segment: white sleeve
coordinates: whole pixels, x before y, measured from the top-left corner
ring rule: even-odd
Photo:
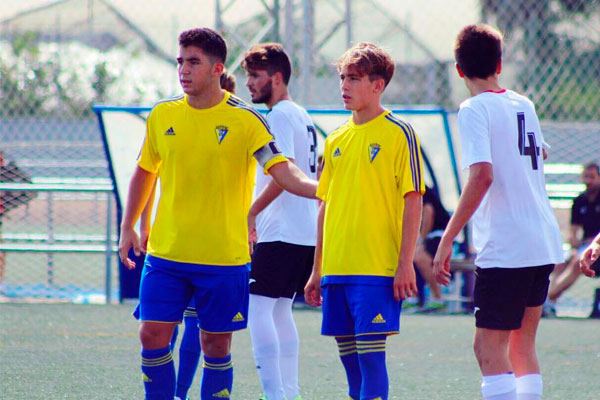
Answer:
[[[276,142],[283,155],[287,158],[295,158],[294,143],[294,133],[293,126],[283,112],[276,110],[274,110],[267,114],[266,118]]]
[[[484,109],[477,110],[470,106],[464,106],[459,110],[458,117],[458,124],[461,146],[461,160],[462,168],[465,169],[476,163],[485,162],[492,163],[491,148],[491,142],[489,134],[489,126]]]

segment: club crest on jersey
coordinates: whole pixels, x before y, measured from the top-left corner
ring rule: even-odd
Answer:
[[[369,145],[369,154],[370,162],[372,163],[378,154],[380,150],[381,146],[380,145],[376,143],[373,143]]]
[[[215,128],[215,130],[217,138],[219,145],[223,141],[225,137],[228,132],[228,127],[221,125],[220,125]]]

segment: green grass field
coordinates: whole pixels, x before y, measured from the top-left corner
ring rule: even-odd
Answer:
[[[137,336],[137,323],[130,315],[131,305],[109,306],[54,304],[0,304],[0,399],[142,399],[143,392],[139,369],[139,344]],[[408,315],[402,317],[402,332],[388,341],[388,369],[390,381],[390,399],[428,399],[479,399],[479,373],[471,348],[474,325],[472,316]],[[551,319],[541,321],[538,347],[545,383],[545,399],[566,399],[589,400],[600,398],[600,382],[598,375],[600,364],[600,324],[599,320]],[[320,313],[312,310],[296,310],[295,314],[301,338],[300,379],[303,398],[307,400],[325,400],[345,399],[345,376],[336,355],[337,349],[333,340],[319,335]],[[257,400],[261,391],[253,363],[250,339],[247,330],[235,334],[233,350],[235,369],[233,400]],[[199,399],[199,377],[189,395],[193,399]]]

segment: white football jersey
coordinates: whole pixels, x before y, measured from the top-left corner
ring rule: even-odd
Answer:
[[[465,169],[476,163],[484,162],[491,163],[493,170],[493,182],[473,217],[473,243],[477,253],[475,264],[481,268],[502,267],[506,268],[527,267],[563,262],[562,243],[557,222],[546,193],[542,151],[543,137],[533,103],[525,97],[509,90],[497,92],[484,92],[463,102],[458,113],[458,125],[460,134],[462,165]]]
[[[293,244],[312,246],[316,245],[316,229],[318,206],[317,201],[297,196],[286,191],[284,191],[257,216],[256,223],[258,242],[267,242],[280,241]],[[277,103],[266,117],[277,144],[284,156],[294,159],[294,163],[310,178],[316,179],[317,171],[317,133],[312,121],[305,109],[291,101],[285,100]],[[262,170],[257,169],[256,184],[254,198],[258,196],[272,179],[269,175],[265,175]]]

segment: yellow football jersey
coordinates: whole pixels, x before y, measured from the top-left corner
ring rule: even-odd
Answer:
[[[253,156],[255,152],[273,139],[265,120],[258,112],[236,97],[227,92],[222,102],[208,109],[196,109],[189,106],[186,95],[158,103],[153,108],[147,120],[147,132],[138,163],[142,169],[156,174],[160,168],[160,197],[148,244],[149,254],[173,261],[199,264],[220,265],[241,265],[250,261],[247,239],[247,215],[252,199],[256,162]],[[287,160],[282,156],[276,156],[265,165],[265,171],[275,164]]]
[[[402,225],[404,206],[404,195],[413,191],[423,194],[425,190],[422,171],[422,162],[418,138],[410,125],[398,119],[387,110],[366,124],[356,125],[351,119],[327,138],[324,153],[324,166],[316,195],[326,202],[323,232],[323,246],[322,275],[325,283],[353,283],[368,282],[374,277],[393,277],[397,268],[402,237]]]

